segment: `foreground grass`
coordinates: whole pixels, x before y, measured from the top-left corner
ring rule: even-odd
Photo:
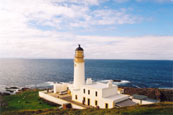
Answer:
[[[57,107],[53,106],[52,106],[48,104],[41,99],[39,98],[38,94],[38,90],[28,90],[30,91],[25,91],[15,95],[5,96],[3,98],[6,103],[7,103],[6,106],[2,107],[1,110],[2,112],[11,111],[16,111],[28,109],[31,110],[46,109],[53,109]]]
[[[159,115],[172,115],[173,113],[173,103],[169,103],[165,102],[167,103],[161,103],[152,105],[142,106],[127,107],[123,108],[105,109],[88,109],[84,110],[66,109],[67,110],[59,109],[51,109],[33,110],[24,110],[9,112],[5,112],[2,114],[7,115],[11,114],[14,115],[29,115],[33,114],[48,115],[145,115],[147,114],[152,115],[150,114]]]
[[[5,115],[29,115],[33,114],[52,115],[63,115],[61,114],[70,115],[117,115],[133,115],[148,114],[167,115],[172,115],[173,113],[173,102],[164,102],[156,104],[151,105],[139,106],[127,107],[123,108],[105,109],[89,109],[83,110],[67,109],[65,110],[61,109],[57,109],[57,107],[49,105],[38,97],[38,90],[27,91],[19,94],[10,96],[5,96],[4,99],[8,104],[7,106],[2,108],[2,114]]]
[[[70,115],[142,115],[147,114],[164,115],[173,115],[173,103],[166,102],[166,103],[153,104],[153,105],[140,106],[126,107],[122,108],[106,109],[94,109],[78,110],[71,109],[63,110],[62,109],[60,110],[44,112],[41,114],[48,115],[63,115],[61,114]]]

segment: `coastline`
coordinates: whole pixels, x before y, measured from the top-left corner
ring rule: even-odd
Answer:
[[[135,106],[118,108],[108,109],[95,109],[97,108],[82,110],[71,109],[63,110],[65,109],[60,109],[58,105],[53,105],[53,104],[39,98],[38,95],[38,91],[41,89],[24,89],[14,95],[0,95],[0,104],[1,106],[2,108],[0,108],[0,114],[2,111],[2,115],[9,114],[23,115],[28,114],[46,114],[44,115],[51,114],[76,114],[94,114],[92,113],[99,114],[105,114],[105,113],[114,115],[115,114],[127,114],[133,112],[131,113],[138,114],[154,114],[152,113],[161,114],[169,114],[173,113],[173,108],[172,110],[173,105],[173,101],[164,101],[156,104],[146,105],[139,105]],[[125,93],[129,93],[127,92],[126,91],[127,89],[136,93],[142,90],[154,92],[157,94],[157,90],[159,90],[160,89],[148,88],[149,89],[141,88],[136,88],[120,87],[126,90],[125,91]],[[165,92],[170,91],[170,90],[164,90]],[[4,108],[2,106],[6,106],[5,109],[1,109]],[[172,89],[171,92],[173,95],[173,90]]]
[[[172,88],[170,89],[151,88],[140,88],[128,87],[124,86],[120,86],[118,87],[124,90],[124,94],[131,95],[135,94],[144,95],[152,99],[156,99],[161,101],[161,102],[165,101],[169,101],[173,102],[173,90]],[[5,92],[0,92],[0,96],[15,95],[15,94],[30,90],[39,90],[52,89],[50,88],[42,88],[44,87],[40,88],[32,88],[24,87],[20,87],[16,93],[12,94]],[[8,88],[6,89],[15,88],[17,89],[17,87],[8,87],[10,88]]]
[[[4,91],[5,93],[7,88],[16,87],[20,90],[23,89],[27,88],[30,89],[43,89],[52,88],[54,83],[56,82],[50,81],[46,81],[48,82],[44,82],[36,84],[31,84],[22,86],[12,85],[7,86],[9,85],[1,85],[0,83],[0,94],[4,93]],[[113,79],[113,84],[118,86],[119,87],[124,88],[128,87],[129,88],[149,89],[153,89],[168,90],[173,90],[173,87],[141,87],[140,85],[136,86],[138,85],[133,85],[133,82],[127,80]],[[110,79],[106,80],[94,80],[97,82],[107,83]],[[72,81],[67,82],[70,83],[72,83]],[[63,82],[57,82],[60,83],[65,83]]]
[[[173,89],[167,89],[151,88],[141,88],[125,87],[119,87],[124,89],[124,94],[132,95],[135,94],[144,95],[152,99],[156,99],[161,101],[161,102],[165,101],[169,101],[173,102]]]

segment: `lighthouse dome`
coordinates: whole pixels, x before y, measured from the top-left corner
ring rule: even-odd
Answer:
[[[80,43],[76,49],[76,51],[83,51],[83,48],[80,47]]]

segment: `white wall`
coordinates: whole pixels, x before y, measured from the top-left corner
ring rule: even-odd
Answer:
[[[151,99],[142,100],[142,102],[141,104],[139,99],[132,99],[132,101],[134,101],[136,103],[144,105],[147,104],[153,104],[159,102],[159,101]]]
[[[113,87],[104,88],[102,91],[102,97],[105,97],[103,98],[107,97],[112,96],[117,94],[117,86],[111,86]]]
[[[74,87],[77,89],[81,87],[81,86],[85,84],[85,71],[84,62],[79,63],[81,62],[74,62],[74,81],[73,79],[74,83]]]
[[[61,105],[68,103],[70,102],[63,100],[59,98],[54,97],[45,93],[44,91],[40,91],[39,93],[39,97],[54,103]],[[77,109],[85,109],[85,108],[75,104],[71,103],[72,104],[72,108]]]
[[[50,95],[49,95],[42,91],[42,93],[40,90],[39,94],[39,98],[40,97],[51,102],[62,105],[66,103],[67,103],[67,102],[61,99],[59,99]]]
[[[67,90],[67,86],[68,88],[67,84],[63,83],[55,83],[54,86],[54,93],[55,93]]]
[[[142,100],[142,104],[152,104],[160,102],[160,101],[152,99],[148,99],[143,101]]]
[[[102,91],[100,90],[93,89],[89,88],[85,88],[85,95],[83,92],[83,88],[80,89],[82,90],[77,91],[73,91],[72,94],[72,100],[82,103],[83,101],[83,97],[85,97],[85,102],[86,106],[88,103],[88,99],[90,99],[90,105],[96,107],[95,104],[95,100],[97,100],[97,105],[101,108],[105,108],[105,103],[108,103],[108,108],[113,108],[114,106],[113,101],[111,100],[107,100],[103,98],[102,97]],[[99,92],[97,94],[97,96],[95,96],[95,91]],[[75,96],[76,94],[78,98],[77,99],[76,101]],[[88,94],[88,90],[90,90],[90,94]]]
[[[129,99],[129,96],[128,95],[124,95],[120,98],[115,100],[114,102],[116,103]]]

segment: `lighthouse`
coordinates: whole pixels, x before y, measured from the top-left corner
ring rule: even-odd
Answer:
[[[79,44],[75,51],[74,66],[74,76],[73,85],[75,89],[79,89],[81,86],[85,84],[85,71],[84,56],[84,52],[83,48],[81,48],[80,44]]]
[[[71,104],[73,108],[78,109],[84,109],[89,107],[106,108],[111,108],[118,107],[135,105],[137,103],[132,102],[131,99],[129,101],[129,95],[120,94],[120,92],[118,90],[118,86],[113,84],[111,79],[110,81],[109,79],[108,83],[104,83],[97,81],[93,81],[92,78],[87,78],[86,83],[85,80],[85,68],[84,55],[84,51],[83,49],[79,44],[75,51],[74,62],[74,78],[73,83],[66,82],[55,83],[53,87],[54,95],[52,95],[52,92],[44,91],[40,91],[39,94],[40,97],[54,103],[61,104],[67,103],[67,102]]]

